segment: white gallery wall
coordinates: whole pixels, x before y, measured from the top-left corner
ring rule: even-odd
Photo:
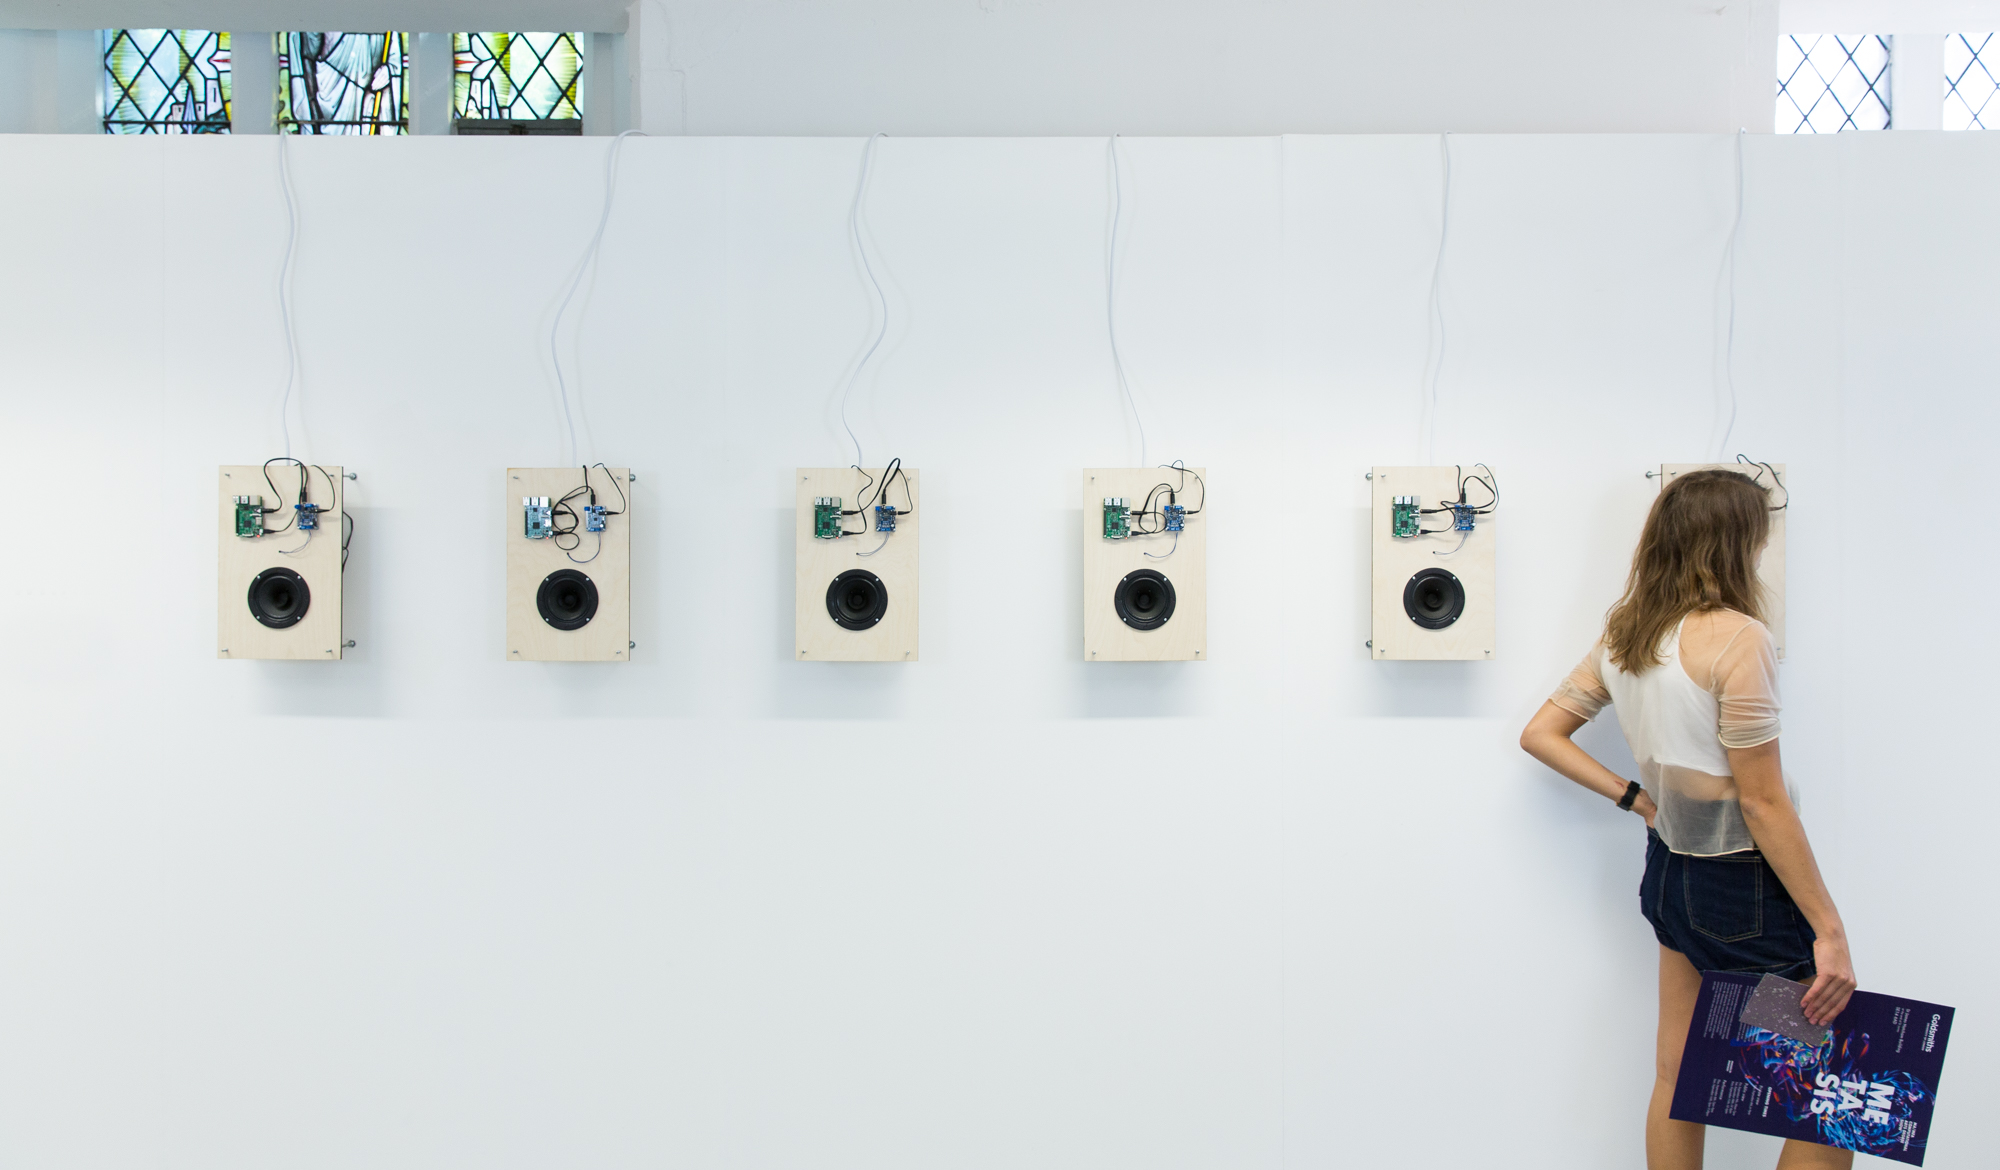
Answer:
[[[504,468],[564,459],[547,330],[603,194],[605,140],[312,140],[289,143],[298,198],[296,454],[357,472],[344,663],[216,661],[214,468],[278,455],[285,351],[275,284],[286,233],[275,140],[20,137],[0,138],[0,488],[15,518],[0,574],[0,978],[0,1164],[23,1167],[672,1166],[1635,1167],[1652,1058],[1655,944],[1636,907],[1643,829],[1520,754],[1517,731],[1592,639],[1654,490],[1647,468],[1712,455],[1720,439],[1735,140],[1728,136],[1455,137],[1436,456],[1492,464],[1501,482],[1499,645],[1490,663],[1369,662],[1365,468],[1415,461],[1441,186],[1437,137],[1126,139],[1119,328],[1151,460],[1211,468],[1209,663],[1082,663],[1079,469],[1139,460],[1105,345],[1103,269],[1110,187],[1104,139],[884,139],[865,222],[892,312],[848,412],[871,463],[897,455],[924,474],[921,662],[906,666],[791,662],[791,469],[847,461],[838,392],[868,341],[873,305],[845,230],[862,140],[626,139],[605,249],[560,338],[587,458],[634,468],[634,662],[602,666],[503,662]],[[1728,449],[1791,466],[1786,756],[1865,986],[1960,1007],[1930,1167],[1985,1165],[1979,1103],[2000,1091],[1993,1041],[1986,712],[1999,636],[1977,603],[2000,558],[1979,527],[1997,415],[2000,140],[1912,133],[1749,140],[1735,320],[1738,411]],[[1769,1143],[1716,1131],[1711,1166],[1769,1165]],[[1582,738],[1630,773],[1613,718]]]

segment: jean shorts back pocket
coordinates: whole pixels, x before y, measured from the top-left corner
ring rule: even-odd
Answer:
[[[1763,877],[1766,866],[1761,856],[1744,857],[1687,857],[1683,866],[1683,890],[1689,922],[1695,930],[1719,942],[1737,942],[1757,937],[1763,930]]]

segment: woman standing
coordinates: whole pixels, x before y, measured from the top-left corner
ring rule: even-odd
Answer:
[[[1641,906],[1660,943],[1656,1078],[1647,1115],[1646,1146],[1649,1170],[1694,1170],[1702,1165],[1704,1126],[1670,1119],[1669,1108],[1703,970],[1768,973],[1811,983],[1802,1005],[1810,1022],[1827,1024],[1843,1009],[1856,985],[1842,921],[1823,881],[1780,768],[1776,655],[1772,637],[1763,623],[1756,564],[1769,532],[1768,496],[1751,478],[1729,470],[1703,470],[1682,475],[1663,489],[1646,521],[1624,594],[1607,615],[1603,636],[1523,730],[1521,746],[1548,767],[1643,817],[1649,830]],[[1572,742],[1571,736],[1608,704],[1615,704],[1642,779],[1628,783]],[[1851,1152],[1789,1140],[1778,1162],[1780,1169],[1851,1166]]]

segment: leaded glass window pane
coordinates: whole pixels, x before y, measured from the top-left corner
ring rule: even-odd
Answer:
[[[2000,56],[2000,44],[1996,44],[1992,33],[1947,34],[1944,49],[1945,93],[1942,125],[1945,130],[1989,129],[1984,119],[1993,116],[2000,125],[2000,104],[1993,101],[2000,86],[1991,68]],[[1990,49],[1994,52],[1992,58],[1984,55]]]
[[[1793,34],[1779,37],[1778,82],[1775,128],[1778,133],[1826,133],[1853,130],[1876,130],[1892,128],[1890,76],[1893,37],[1877,35],[1843,36],[1827,34]]]
[[[317,134],[398,135],[408,133],[407,77],[407,36],[403,33],[292,32],[278,34],[279,127],[282,132]]]
[[[228,133],[230,126],[231,81],[228,31],[111,29],[102,31],[103,85],[103,128],[106,133]]]
[[[473,32],[453,34],[454,65],[453,84],[454,117],[464,119],[580,119],[584,35],[580,33]]]

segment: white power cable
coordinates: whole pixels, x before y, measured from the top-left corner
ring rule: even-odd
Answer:
[[[1119,233],[1122,215],[1122,186],[1117,147],[1119,135],[1113,134],[1109,141],[1110,167],[1113,184],[1114,206],[1109,238],[1106,285],[1108,334],[1118,385],[1131,410],[1141,443],[1140,467],[1147,467],[1147,445],[1143,422],[1123,366],[1116,329],[1116,273]]]
[[[885,338],[888,324],[888,307],[885,294],[873,271],[860,228],[860,214],[867,187],[876,141],[887,134],[880,132],[870,136],[864,149],[859,178],[849,216],[850,236],[862,262],[864,271],[877,297],[881,320],[875,337],[851,373],[842,394],[840,416],[844,428],[855,448],[855,468],[863,467],[862,448],[847,419],[847,406],[853,388],[860,375]]]
[[[1740,128],[1735,145],[1735,170],[1736,202],[1735,215],[1726,250],[1728,269],[1728,307],[1724,369],[1728,396],[1728,420],[1716,449],[1716,461],[1724,459],[1737,415],[1737,394],[1733,374],[1733,358],[1736,309],[1737,258],[1739,233],[1743,215],[1744,195],[1743,146],[1745,131]]]
[[[1437,383],[1445,357],[1447,337],[1441,297],[1441,273],[1448,237],[1451,183],[1451,158],[1448,132],[1440,136],[1443,173],[1440,232],[1430,291],[1426,357],[1427,390],[1422,422],[1421,445],[1423,461],[1428,465],[1433,461],[1437,408]],[[1430,358],[1428,327],[1434,325],[1438,342],[1435,363]]]
[[[287,376],[280,406],[280,421],[286,459],[291,457],[289,433],[289,402],[297,369],[295,332],[290,309],[290,278],[297,236],[297,217],[294,195],[289,174],[287,141],[289,137],[281,127],[278,137],[278,153],[279,171],[287,212],[287,239],[278,285],[278,295],[287,349]]]
[[[631,135],[643,135],[643,131],[627,130],[617,135],[607,153],[604,201],[599,221],[588,245],[580,258],[551,326],[550,348],[569,437],[570,464],[578,463],[578,442],[557,342],[560,323],[585,273],[593,267],[607,225],[615,191],[615,170],[623,140]]]

